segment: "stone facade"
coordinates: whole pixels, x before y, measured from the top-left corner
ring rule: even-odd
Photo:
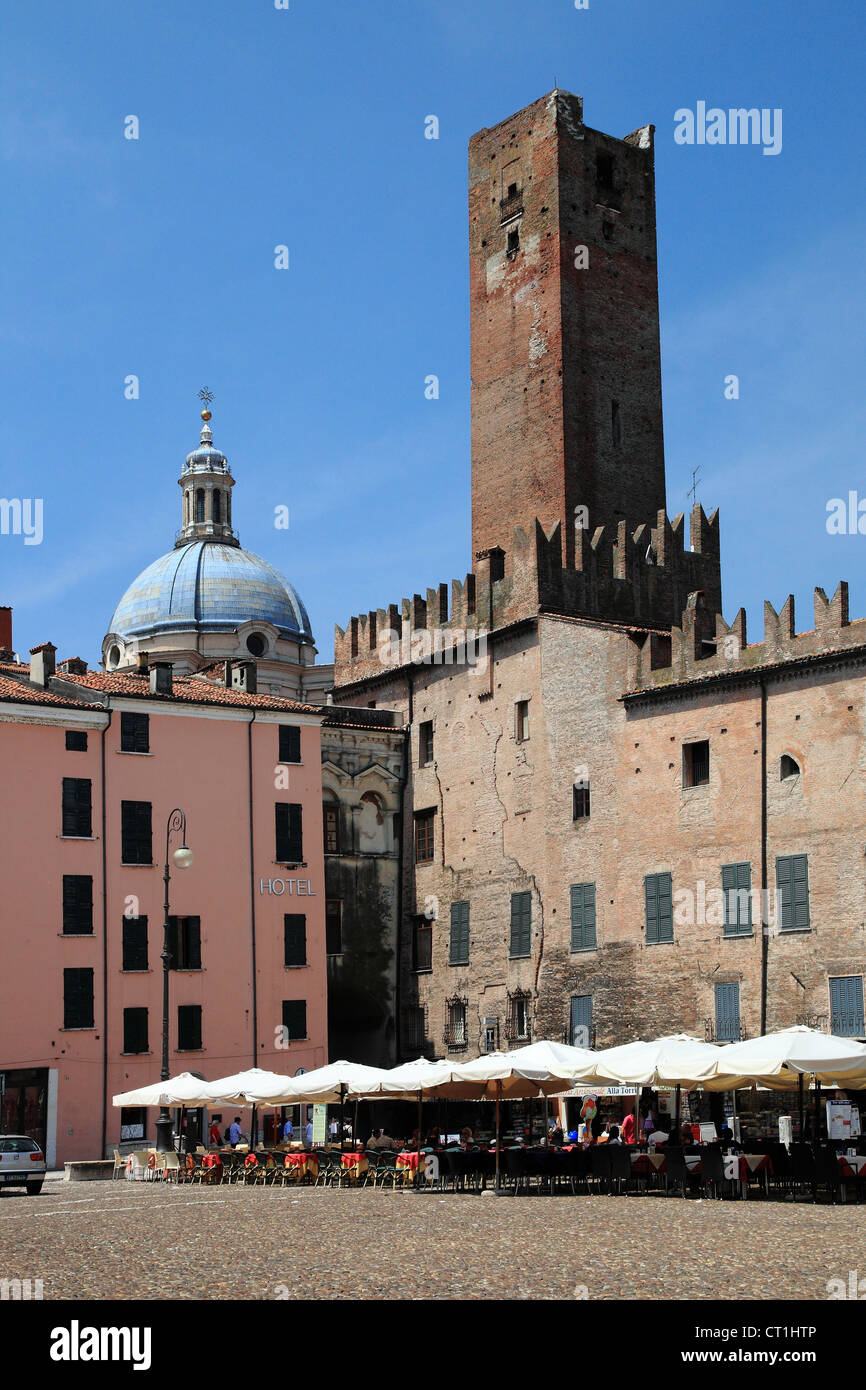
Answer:
[[[405,737],[400,715],[389,710],[327,708],[322,728],[322,784],[325,825],[325,878],[327,902],[327,950],[330,1060],[346,1058],[376,1066],[396,1064],[396,1017],[398,1010],[397,954],[400,892],[399,876]]]
[[[573,1038],[601,1046],[678,1030],[723,1040],[805,1020],[861,1034],[866,945],[864,677],[866,622],[850,622],[844,583],[831,600],[816,590],[814,631],[796,635],[792,599],[779,611],[766,604],[764,642],[748,645],[743,611],[729,624],[722,617],[718,516],[694,507],[686,546],[684,519],[665,516],[660,403],[651,127],[622,143],[583,127],[579,99],[555,92],[470,144],[470,251],[473,304],[473,570],[449,588],[444,584],[351,620],[335,639],[335,702],[398,710],[409,732],[402,820],[402,905],[397,960],[399,1055],[465,1055],[532,1037]],[[566,268],[567,247],[574,238],[587,242],[600,274],[578,281]],[[619,461],[611,437],[610,399],[618,401],[629,445]],[[596,185],[602,174],[621,205],[617,219]],[[573,526],[573,506],[588,499],[590,524]],[[517,242],[506,241],[511,216],[520,221]]]

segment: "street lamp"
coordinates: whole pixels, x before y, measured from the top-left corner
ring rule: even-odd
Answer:
[[[186,844],[186,818],[183,810],[175,808],[167,819],[164,876],[164,938],[161,956],[163,967],[163,1001],[161,1082],[169,1080],[169,973],[171,958],[169,935],[169,845],[172,832],[181,831],[181,844],[173,853],[171,857],[177,869],[186,869],[191,866],[194,856]],[[168,1106],[162,1105],[156,1126],[157,1134],[156,1146],[158,1152],[167,1153],[173,1151],[172,1132],[172,1122]]]

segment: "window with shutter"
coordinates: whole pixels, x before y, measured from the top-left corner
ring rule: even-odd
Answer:
[[[199,916],[173,916],[169,916],[169,949],[170,959],[169,968],[176,970],[201,970],[201,929]]]
[[[570,1042],[572,1046],[588,1048],[592,1046],[592,995],[583,995],[572,997],[570,1003]]]
[[[299,864],[303,861],[302,827],[302,808],[300,804],[286,803],[276,803],[275,808],[276,848],[276,857],[277,862]]]
[[[460,901],[451,904],[451,919],[449,965],[462,965],[469,963],[469,915],[470,905],[468,901]]]
[[[777,913],[780,931],[810,930],[808,875],[808,857],[804,855],[776,857]]]
[[[510,954],[512,958],[529,956],[531,952],[531,910],[532,896],[530,891],[511,894],[511,911]]]
[[[64,1029],[94,1028],[93,977],[93,968],[70,968],[63,971],[64,997]]]
[[[280,763],[292,763],[297,764],[301,762],[300,741],[300,726],[279,725],[279,750],[278,759]]]
[[[324,854],[340,854],[340,818],[338,805],[332,802],[326,801],[323,806]]]
[[[596,930],[596,886],[593,882],[573,885],[570,889],[571,923],[571,951],[594,949],[597,945]]]
[[[342,900],[326,900],[326,954],[331,955],[338,955],[343,953],[342,926]]]
[[[126,972],[146,971],[148,967],[148,951],[147,934],[148,920],[145,915],[131,918],[124,917],[122,925],[122,969]]]
[[[65,734],[65,746],[67,751],[87,751],[87,731],[67,730]]]
[[[147,1008],[136,1007],[123,1009],[123,1052],[129,1054],[144,1053],[148,1052],[148,1012]]]
[[[73,778],[62,778],[62,836],[69,837],[88,838],[92,835],[91,779]]]
[[[672,882],[670,873],[659,873],[646,876],[645,885],[646,942],[650,945],[674,940],[672,906]]]
[[[150,802],[121,801],[122,863],[127,864],[152,864],[152,807]]]
[[[298,967],[307,965],[306,935],[306,916],[302,914],[284,914],[284,963],[286,967]]]
[[[178,1007],[178,1051],[194,1051],[201,1050],[202,1044],[202,1009],[200,1005],[183,1005]]]
[[[432,970],[432,950],[433,924],[431,920],[424,916],[414,918],[413,931],[413,967],[416,972],[428,972]]]
[[[63,875],[62,909],[63,913],[63,933],[71,935],[93,934],[93,900],[92,877],[83,875]]]
[[[738,982],[715,984],[716,1038],[716,1042],[732,1042],[740,1039],[740,1016],[739,983]]]
[[[414,817],[415,837],[415,859],[416,863],[433,861],[434,855],[434,840],[435,808],[417,812]]]
[[[421,721],[419,728],[419,766],[424,766],[432,764],[434,757],[434,730],[432,721]]]
[[[727,937],[753,934],[751,899],[751,867],[748,862],[721,866],[721,871],[724,911],[723,926],[723,934]]]
[[[149,716],[143,713],[129,712],[121,712],[121,751],[128,752],[144,753],[149,752]]]
[[[866,1032],[864,1021],[863,976],[830,978],[831,1033],[842,1037],[861,1038]]]
[[[286,1032],[286,1036],[289,1041],[305,1039],[307,1037],[306,1000],[283,1000],[282,1005],[282,1018],[283,1026]]]

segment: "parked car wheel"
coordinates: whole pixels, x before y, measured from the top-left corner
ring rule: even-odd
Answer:
[[[26,1190],[28,1195],[40,1195],[43,1185],[41,1181],[39,1182],[28,1182],[26,1185]]]

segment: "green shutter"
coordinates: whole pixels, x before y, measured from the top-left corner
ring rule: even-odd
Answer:
[[[645,876],[646,942],[650,944],[673,940],[672,889],[672,880],[669,872]]]
[[[864,1032],[863,976],[830,978],[831,1028],[832,1033],[845,1037],[862,1037]]]
[[[808,859],[806,855],[778,857],[776,861],[777,905],[781,931],[809,929],[810,925],[808,879]]]
[[[751,865],[747,862],[721,866],[722,889],[724,897],[724,936],[750,935],[752,930],[751,896]],[[744,890],[749,896],[744,900],[739,896]]]
[[[596,944],[596,883],[585,883],[571,886],[570,892],[571,900],[571,950],[576,951],[594,948]]]
[[[451,904],[451,923],[449,964],[466,964],[469,960],[469,913],[470,905],[468,901],[460,901]]]
[[[730,1042],[739,1040],[740,1026],[739,983],[720,983],[715,986],[716,1028],[716,1041],[721,1042]]]
[[[523,957],[531,955],[531,891],[511,894],[511,922],[510,953],[511,957]]]

